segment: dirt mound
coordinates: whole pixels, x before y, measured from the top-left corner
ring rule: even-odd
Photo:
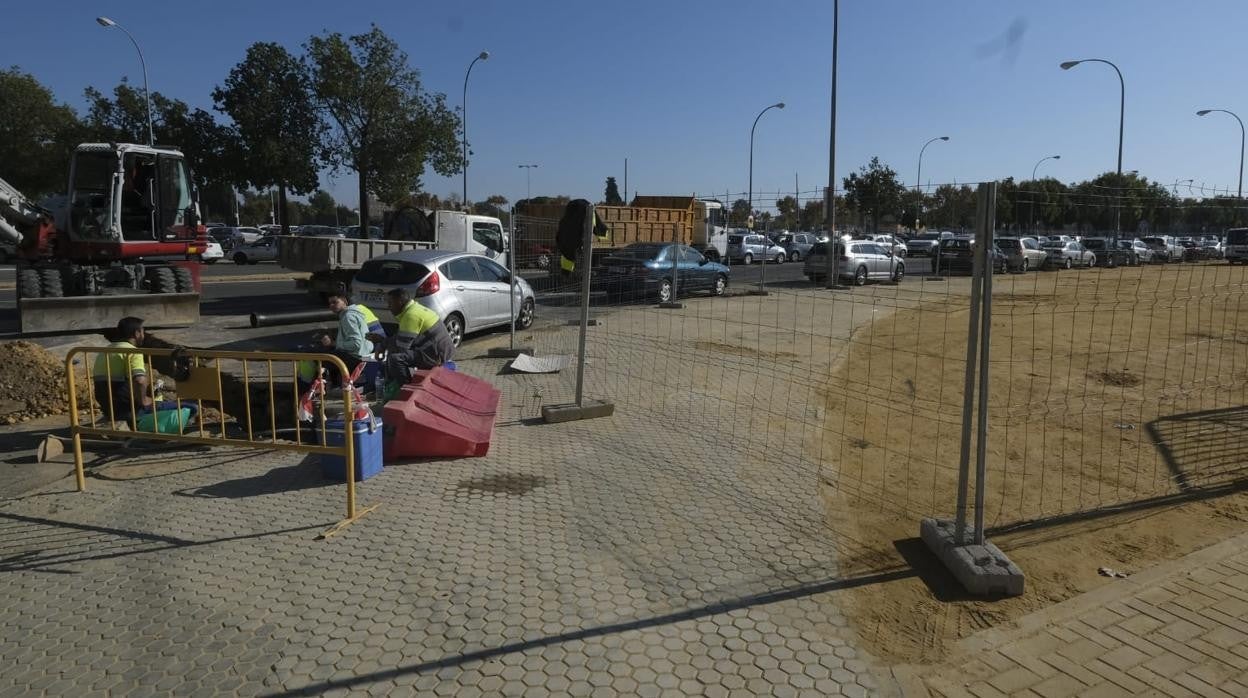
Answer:
[[[38,344],[22,341],[0,343],[0,353],[5,363],[0,375],[0,424],[10,425],[52,415],[58,415],[67,413],[67,389],[63,362]],[[80,407],[86,407],[88,398],[85,376],[79,374],[77,381]]]

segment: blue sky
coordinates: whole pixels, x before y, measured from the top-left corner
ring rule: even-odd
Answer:
[[[21,66],[77,107],[88,84],[109,90],[122,76],[141,79],[136,55],[123,34],[96,26],[95,15],[107,14],[133,32],[147,55],[152,89],[208,109],[211,91],[254,41],[277,41],[296,51],[309,35],[327,30],[358,34],[375,22],[406,50],[429,90],[446,93],[451,104],[459,105],[465,68],[480,50],[492,55],[474,68],[469,89],[470,199],[500,192],[512,201],[525,195],[524,163],[533,163],[532,192],[600,198],[608,174],[622,181],[627,156],[631,193],[707,195],[746,191],[750,124],[761,109],[782,99],[788,107],[763,116],[755,139],[754,188],[760,204],[794,188],[795,173],[804,191],[827,183],[832,11],[830,0],[793,2],[585,2],[465,0],[441,3],[295,0],[202,3],[43,0],[8,4],[0,30],[0,64]],[[1012,176],[1025,179],[1041,156],[1062,154],[1062,160],[1043,163],[1042,173],[1072,182],[1115,168],[1119,85],[1111,67],[1092,63],[1061,71],[1062,60],[1097,56],[1117,62],[1127,86],[1124,168],[1166,183],[1188,178],[1234,192],[1238,174],[1239,127],[1229,115],[1194,116],[1198,108],[1227,108],[1248,119],[1248,53],[1241,44],[1248,6],[1243,0],[1194,0],[1183,5],[1146,0],[1049,0],[1041,4],[990,0],[846,0],[841,7],[837,179],[877,154],[913,185],[918,151],[926,139],[947,134],[952,140],[929,147],[923,162],[923,183],[970,182]],[[342,202],[354,204],[354,177],[344,172],[323,182]],[[460,182],[427,175],[425,188],[441,196],[460,189]]]

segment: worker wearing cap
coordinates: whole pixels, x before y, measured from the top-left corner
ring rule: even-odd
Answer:
[[[369,334],[370,340],[387,349],[385,375],[388,390],[408,383],[412,369],[429,369],[443,364],[451,359],[455,348],[453,340],[436,312],[413,301],[405,288],[395,288],[387,294],[387,305],[398,322],[398,336],[389,339],[376,334]]]

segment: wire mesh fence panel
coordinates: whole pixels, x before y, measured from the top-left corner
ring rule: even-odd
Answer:
[[[595,251],[584,395],[613,402],[618,416],[651,420],[656,438],[698,442],[711,455],[733,463],[737,485],[781,516],[817,526],[844,499],[913,531],[923,516],[951,517],[956,502],[971,279],[968,265],[934,276],[931,257],[894,253],[873,239],[848,240],[838,252],[846,290],[830,291],[809,279],[827,273],[822,259],[768,266],[766,295],[756,295],[760,264],[723,266],[702,259],[672,260],[684,247],[656,242]],[[1100,264],[1082,256],[1066,269],[1066,240],[1002,249],[993,283],[986,522],[991,527],[1118,507],[1201,488],[1222,487],[1242,477],[1247,446],[1241,446],[1248,359],[1248,269],[1230,265],[1214,251],[1178,252],[1165,264],[1126,254],[1138,236],[1103,239]],[[544,294],[543,311],[560,318],[523,338],[541,355],[576,356],[578,284],[570,280],[563,293]],[[575,366],[555,376],[535,377],[531,416],[538,416],[541,405],[572,400]],[[657,307],[673,277],[680,308]],[[1143,247],[1185,242],[1141,233]],[[1097,243],[1089,236],[1080,241],[1070,238],[1093,257]],[[858,268],[867,267],[866,282],[858,286]],[[798,500],[802,511],[781,510]],[[1032,257],[1023,272],[1024,246]]]

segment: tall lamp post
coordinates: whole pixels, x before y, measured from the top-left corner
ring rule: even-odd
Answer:
[[[531,198],[531,182],[530,177],[531,169],[539,167],[537,164],[521,164],[516,167],[526,170],[526,199]]]
[[[938,141],[950,141],[950,136],[942,136],[933,138],[927,141],[921,149],[919,154],[915,188],[916,194],[915,217],[915,232],[918,232],[920,223],[919,221],[922,196],[920,189],[921,183],[921,171],[923,155],[927,147],[932,143]]]
[[[830,116],[828,182],[825,194],[825,214],[828,228],[826,284],[827,289],[840,289],[839,278],[839,257],[836,253],[837,236],[835,230],[836,226],[835,203],[835,172],[837,101],[839,10],[839,0],[833,0],[833,11],[832,54]]]
[[[1235,118],[1239,124],[1241,129],[1241,146],[1237,198],[1242,198],[1242,190],[1244,163],[1245,139],[1245,129],[1242,120],[1233,112],[1223,109],[1205,109],[1197,112],[1197,116],[1204,116],[1210,113],[1217,112],[1228,114]]]
[[[106,16],[100,16],[96,18],[98,24],[106,28],[116,28],[121,30],[130,40],[138,52],[142,68],[143,74],[148,130],[148,146],[154,146],[154,136],[151,103],[146,64],[142,51],[132,34],[122,26]]]
[[[489,59],[489,51],[482,51],[470,64],[466,72],[463,87],[463,100],[462,104],[463,110],[462,162],[463,166],[462,180],[463,184],[463,204],[466,208],[468,203],[467,192],[467,178],[468,162],[467,139],[467,90],[469,77],[472,69],[478,61]]]
[[[1040,159],[1033,168],[1033,172],[1031,180],[1034,187],[1038,167],[1044,162],[1051,159],[1056,160],[1060,159],[1061,155],[1051,155]],[[1035,194],[1033,192],[1030,208],[1031,208],[1030,215],[1031,220],[1030,229],[1033,235],[1035,234],[1034,198]]]
[[[1118,176],[1119,184],[1121,184],[1123,149],[1123,137],[1125,114],[1125,83],[1121,71],[1113,62],[1103,59],[1094,58],[1062,62],[1059,66],[1064,70],[1068,70],[1081,63],[1088,62],[1095,62],[1107,64],[1115,70],[1120,82],[1120,114],[1117,165],[1116,172]],[[1121,206],[1115,206],[1115,233],[1119,232]]]
[[[753,214],[752,195],[752,181],[754,138],[756,126],[763,114],[772,109],[784,109],[785,105],[782,101],[764,108],[756,117],[753,123],[750,136],[748,190],[747,198],[749,206],[749,215],[752,219]],[[764,289],[765,277],[766,253],[767,245],[763,255],[763,269],[758,292],[761,295],[766,293]]]

